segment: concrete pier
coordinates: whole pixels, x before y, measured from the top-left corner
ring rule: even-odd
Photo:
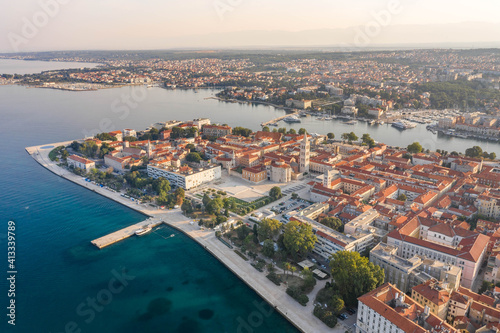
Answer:
[[[163,221],[156,219],[149,219],[138,223],[117,231],[97,239],[90,242],[100,249],[106,247],[129,237],[134,236],[136,231],[142,228],[149,227],[153,228],[163,223]]]

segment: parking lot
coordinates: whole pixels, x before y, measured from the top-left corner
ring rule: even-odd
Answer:
[[[310,206],[310,202],[300,199],[289,199],[287,200],[275,205],[270,209],[276,212],[276,219],[280,220],[281,222],[286,223],[290,220],[288,219],[296,213],[292,213],[294,212],[298,213],[309,206]]]
[[[338,320],[338,324],[336,325],[341,325],[346,329],[344,330],[348,330],[351,332],[355,332],[356,330],[355,324],[357,320],[357,312],[351,315],[345,311],[343,312],[346,316],[347,315],[348,318],[343,320],[339,319]]]

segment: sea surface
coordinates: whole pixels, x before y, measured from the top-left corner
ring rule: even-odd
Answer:
[[[127,119],[119,120],[110,115],[110,104],[127,90],[106,90],[87,94],[9,86],[2,86],[0,90],[0,149],[3,159],[0,175],[0,257],[2,264],[0,283],[1,332],[124,332],[246,332],[298,332],[289,322],[276,312],[269,313],[269,307],[260,297],[200,246],[183,234],[165,226],[147,236],[130,238],[100,251],[90,244],[91,240],[145,219],[143,215],[61,178],[41,167],[24,151],[24,147],[82,137],[82,130],[96,126],[105,117],[111,117],[117,126],[131,126],[140,118],[139,128],[157,119],[184,118],[203,114],[203,109],[191,110],[189,114],[177,114],[172,110],[180,110],[186,99],[198,97],[192,92],[165,92],[165,100],[155,100],[161,113],[148,112],[147,108],[140,108]],[[16,222],[16,281],[15,290],[16,312],[16,327],[7,324],[8,288],[7,279],[7,224],[10,219]],[[94,299],[102,299],[106,306],[93,305]],[[193,105],[185,105],[183,110],[188,110]]]
[[[100,65],[95,63],[73,62],[67,62],[45,61],[28,60],[6,59],[0,59],[0,74],[21,74],[19,75],[28,74],[39,73],[43,71],[52,70],[68,69],[89,68],[94,68]]]

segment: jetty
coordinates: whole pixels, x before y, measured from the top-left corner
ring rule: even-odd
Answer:
[[[290,113],[280,117],[275,118],[266,122],[261,123],[261,126],[265,126],[279,122],[281,120],[290,116],[297,115],[299,114],[299,111],[295,111],[292,113]]]
[[[162,219],[148,219],[148,220],[140,222],[117,231],[107,235],[91,241],[91,243],[100,249],[108,246],[135,235],[136,231],[142,228],[153,228],[163,223]]]

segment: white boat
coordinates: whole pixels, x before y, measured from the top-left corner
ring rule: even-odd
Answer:
[[[391,125],[396,128],[405,130],[408,129],[416,127],[416,124],[403,120],[402,120],[391,123],[393,124]]]
[[[289,116],[283,119],[284,122],[291,123],[300,123],[301,121],[297,116],[293,115],[291,116]]]
[[[370,125],[371,125],[375,124],[375,120],[371,120],[367,123]]]
[[[343,122],[343,124],[351,125],[355,125],[357,122],[357,120],[351,120]]]
[[[140,236],[144,235],[152,231],[152,228],[148,226],[147,226],[145,227],[144,227],[135,231],[135,235]]]

